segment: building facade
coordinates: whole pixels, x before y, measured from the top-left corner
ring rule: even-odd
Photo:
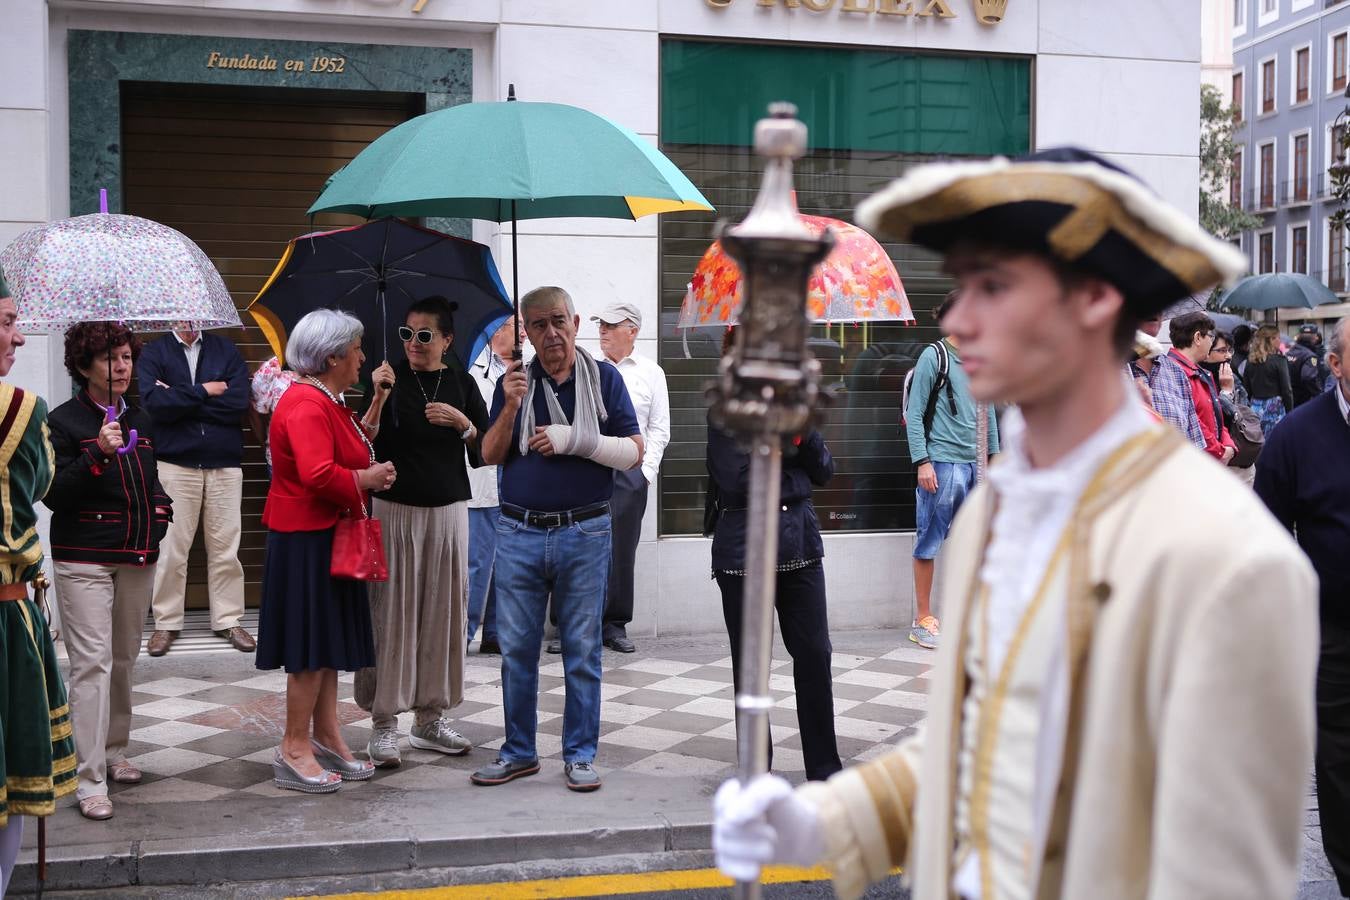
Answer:
[[[1228,95],[1239,119],[1235,135],[1239,153],[1234,162],[1229,198],[1264,219],[1262,226],[1240,237],[1254,273],[1299,272],[1319,279],[1343,297],[1348,296],[1346,238],[1334,236],[1328,217],[1338,208],[1331,196],[1330,168],[1345,159],[1340,136],[1350,115],[1346,113],[1350,43],[1350,4],[1340,0],[1233,0],[1233,58]],[[1308,310],[1281,310],[1280,321],[1330,321],[1348,313],[1350,305],[1343,302]]]
[[[704,381],[715,369],[716,334],[680,335],[673,326],[681,299],[718,218],[741,219],[758,187],[758,164],[750,149],[753,124],[770,100],[792,99],[811,129],[811,150],[798,168],[798,199],[804,211],[848,219],[858,201],[916,162],[940,156],[983,156],[1074,143],[1105,153],[1191,215],[1196,209],[1201,22],[1194,9],[1160,0],[1108,5],[1057,0],[215,0],[8,0],[0,47],[0,242],[44,220],[95,211],[100,187],[109,190],[112,209],[163,220],[193,237],[216,262],[241,308],[253,298],[290,236],[349,218],[303,216],[326,177],[387,128],[413,115],[462,102],[504,99],[511,83],[521,99],[573,103],[606,115],[660,145],[718,207],[715,215],[684,213],[629,222],[600,219],[533,220],[519,228],[521,289],[552,282],[567,287],[579,301],[584,338],[596,346],[590,314],[617,297],[639,304],[646,322],[637,349],[665,366],[672,393],[673,438],[651,501],[638,558],[640,592],[632,634],[718,631],[722,622],[705,539],[698,536],[703,500]],[[824,427],[841,473],[819,496],[833,620],[838,627],[907,623],[910,613],[914,475],[899,427],[902,374],[935,333],[929,312],[949,286],[931,255],[911,246],[888,243],[919,319],[917,326],[817,327],[812,343],[840,397]],[[55,399],[69,394],[58,337],[38,338],[20,356],[19,381]],[[266,484],[260,454],[251,446],[246,464],[245,565],[252,583],[261,568],[260,510]],[[491,245],[502,274],[512,272],[510,230],[485,222],[434,222]],[[253,364],[268,355],[256,327],[232,334]]]

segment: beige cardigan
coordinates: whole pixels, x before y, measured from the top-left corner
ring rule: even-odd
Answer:
[[[1316,578],[1304,555],[1248,489],[1208,457],[1161,426],[1146,440],[1106,462],[1079,507],[1070,565],[1069,648],[1071,696],[1064,770],[1034,897],[1044,900],[1151,898],[1155,900],[1285,900],[1296,892],[1306,791],[1314,744],[1314,683],[1318,652]],[[799,790],[821,808],[837,892],[849,899],[907,859],[914,900],[943,900],[951,896],[956,769],[965,680],[961,639],[992,514],[992,494],[983,486],[970,495],[955,524],[945,559],[944,641],[936,658],[924,728],[891,754]]]

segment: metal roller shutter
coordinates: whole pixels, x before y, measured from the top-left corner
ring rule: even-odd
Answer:
[[[386,130],[424,110],[422,95],[300,89],[134,83],[122,83],[123,192],[125,211],[173,226],[197,242],[217,266],[241,311],[253,298],[275,266],[287,241],[301,233],[358,222],[351,216],[322,215],[311,221],[305,212],[330,175]],[[258,603],[265,534],[260,520],[268,483],[262,451],[246,431],[243,518],[240,558],[245,568],[247,605]],[[248,315],[245,329],[220,332],[237,343],[252,371],[272,352]],[[189,560],[187,605],[190,609],[207,607],[205,559],[199,535]]]

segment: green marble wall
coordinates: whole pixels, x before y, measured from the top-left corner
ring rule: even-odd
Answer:
[[[70,168],[70,215],[79,215],[98,211],[98,188],[108,188],[109,211],[121,212],[121,130],[119,84],[123,81],[161,82],[408,92],[425,94],[427,112],[472,100],[472,50],[464,49],[73,30],[68,33]],[[469,222],[461,219],[427,219],[428,226],[462,236],[470,236]]]

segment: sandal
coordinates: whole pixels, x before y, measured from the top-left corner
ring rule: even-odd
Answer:
[[[79,802],[80,813],[85,817],[92,820],[105,820],[113,817],[113,809],[110,799],[105,795],[83,798]]]
[[[124,759],[108,765],[107,769],[110,780],[117,783],[128,784],[136,784],[142,782],[143,774],[141,770],[128,760]]]

